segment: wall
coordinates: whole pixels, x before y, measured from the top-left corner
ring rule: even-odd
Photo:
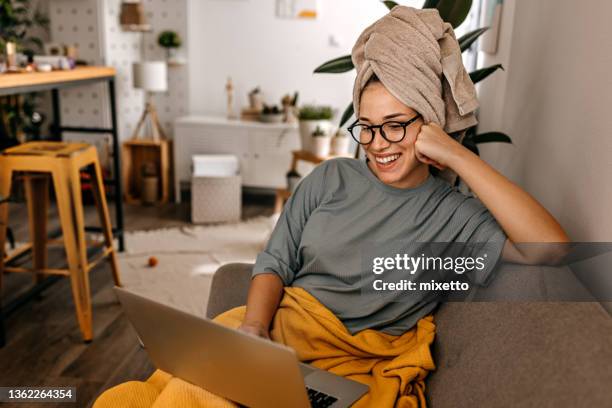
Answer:
[[[604,0],[590,0],[586,3],[567,0],[507,0],[504,5],[499,55],[485,57],[484,65],[502,61],[506,69],[493,81],[485,81],[480,89],[482,130],[502,130],[509,134],[515,142],[514,146],[500,145],[483,148],[483,156],[511,178],[518,182],[546,206],[560,221],[575,241],[612,241],[612,184],[609,179],[612,174],[612,116],[608,113],[612,102],[612,55],[609,51],[612,28],[606,19],[612,12],[612,3]]]
[[[102,3],[95,0],[85,0],[77,2],[70,0],[52,0],[48,6],[48,10],[50,21],[50,42],[78,46],[79,58],[91,65],[104,65],[104,56],[102,38],[104,30],[101,24]],[[108,96],[106,86],[101,83],[73,88],[60,90],[61,116],[62,125],[104,127],[110,125],[110,115],[108,111]],[[86,134],[67,133],[63,136],[68,140],[81,140],[96,144],[99,149],[102,164],[108,166],[108,154],[103,154],[110,136]],[[49,115],[49,123],[53,119]]]
[[[119,16],[121,0],[52,0],[49,4],[49,14],[51,21],[51,41],[58,43],[73,44],[78,46],[80,58],[93,65],[107,65],[115,67],[117,71],[116,86],[119,137],[124,140],[129,138],[144,108],[144,92],[132,88],[132,63],[141,60],[164,60],[164,51],[157,45],[157,37],[160,31],[170,29],[177,31],[184,41],[184,45],[181,51],[187,58],[187,0],[144,0],[145,13],[154,31],[145,34],[122,31],[119,25]],[[99,84],[61,91],[62,112],[62,123],[76,126],[83,125],[103,127],[110,125],[110,116],[108,110],[108,91],[105,85]],[[156,95],[154,99],[162,124],[168,133],[171,134],[173,118],[186,114],[187,106],[187,67],[183,66],[168,69],[169,91]],[[101,146],[100,138],[105,139],[109,136],[83,134],[66,134],[65,138],[75,140],[85,140]]]
[[[144,60],[162,60],[166,58],[165,51],[157,43],[157,39],[160,32],[169,29],[177,32],[181,38],[183,43],[178,54],[189,63],[188,56],[189,41],[187,25],[188,17],[188,0],[148,0],[144,2],[148,20],[154,30],[144,37]],[[154,103],[157,109],[159,118],[167,134],[172,135],[173,122],[176,117],[187,115],[188,109],[188,65],[168,66],[168,88],[167,92],[154,95]]]
[[[354,72],[339,75],[311,74],[314,68],[329,59],[348,54],[361,31],[387,12],[386,6],[375,0],[319,0],[319,17],[315,20],[280,19],[275,16],[275,0],[240,0],[232,1],[210,0],[192,0],[190,4],[189,21],[189,36],[191,40],[189,70],[191,90],[189,99],[191,112],[224,115],[226,110],[225,84],[228,76],[232,77],[235,86],[236,104],[241,107],[247,106],[247,92],[259,85],[264,92],[267,102],[279,104],[283,94],[299,91],[301,103],[312,103],[329,104],[342,112],[351,100],[351,94]],[[407,5],[421,6],[421,0],[401,2]],[[330,45],[330,36],[334,36],[340,44],[335,47]]]

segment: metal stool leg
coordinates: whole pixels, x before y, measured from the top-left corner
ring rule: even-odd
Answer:
[[[11,248],[11,249],[15,249],[15,240],[13,232],[11,228],[9,227],[7,227],[6,234],[6,238],[8,241]]]
[[[8,218],[8,203],[6,202],[0,204],[0,347],[5,346],[4,315],[2,311],[2,284],[4,269],[5,247]],[[0,166],[0,194],[4,197],[8,197],[10,193],[12,172],[11,170]]]

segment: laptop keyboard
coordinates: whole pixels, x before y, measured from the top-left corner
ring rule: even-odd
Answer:
[[[337,398],[319,391],[306,387],[307,392],[310,402],[312,408],[325,408],[330,407],[333,403],[337,401]]]

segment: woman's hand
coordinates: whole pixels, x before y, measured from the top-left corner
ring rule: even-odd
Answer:
[[[437,124],[431,123],[422,125],[415,141],[415,155],[418,160],[426,164],[432,165],[438,169],[443,170],[447,167],[452,167],[454,159],[460,156],[462,153],[469,152],[466,148],[450,136]]]
[[[269,331],[262,323],[256,322],[250,322],[244,321],[239,327],[238,329],[243,332],[267,339],[270,339]]]
[[[270,338],[269,333],[269,328],[278,307],[283,291],[284,284],[278,275],[274,273],[259,274],[252,278],[248,294],[246,311],[244,319],[239,329],[244,332],[268,339]]]

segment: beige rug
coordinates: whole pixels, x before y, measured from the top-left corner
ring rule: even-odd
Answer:
[[[118,257],[123,285],[139,294],[160,302],[200,316],[205,316],[212,274],[223,264],[234,262],[244,262],[253,263],[257,255],[263,248],[274,225],[275,218],[259,217],[242,222],[208,226],[195,226],[126,233],[126,245],[127,251]],[[159,263],[154,267],[148,266],[148,260],[153,255]]]

